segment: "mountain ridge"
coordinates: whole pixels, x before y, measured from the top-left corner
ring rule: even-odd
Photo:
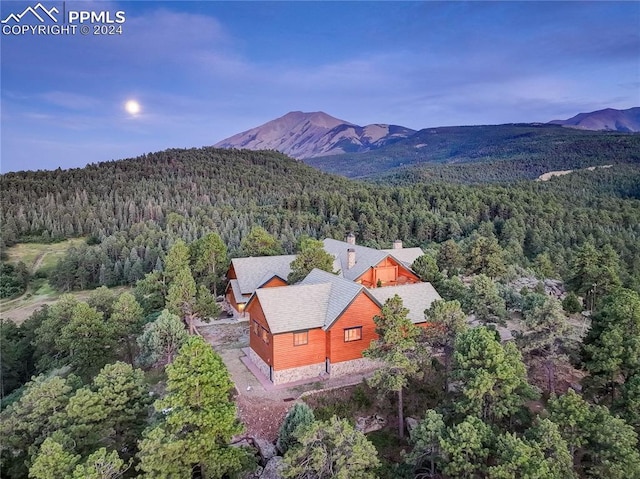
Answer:
[[[564,120],[553,120],[548,123],[571,128],[595,131],[640,132],[640,107],[633,107],[625,110],[619,110],[611,108],[584,113],[580,113],[571,118]]]
[[[304,159],[335,154],[360,152],[374,149],[410,136],[416,131],[399,125],[373,124],[362,126],[333,117],[321,111],[312,112],[293,111],[257,127],[242,132],[220,141],[213,146],[221,148],[244,148],[254,150],[276,150],[298,159]]]
[[[462,127],[439,127],[416,130],[397,125],[379,123],[362,126],[332,116],[322,111],[310,112],[292,111],[280,117],[220,141],[213,146],[221,148],[232,148],[256,150],[275,150],[300,160],[307,160],[327,156],[359,154],[376,151],[397,143],[409,142],[426,131],[440,131],[446,128],[464,128]],[[631,133],[640,132],[640,106],[618,111],[611,108],[580,114],[565,120],[553,120],[547,123],[532,123],[526,125],[537,125],[560,126],[577,130]],[[472,127],[499,127],[505,125],[476,125]],[[422,144],[416,144],[414,148],[421,148]]]

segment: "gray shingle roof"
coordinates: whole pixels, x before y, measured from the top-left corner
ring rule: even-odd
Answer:
[[[370,268],[376,265],[385,258],[388,254],[382,251],[358,245],[352,245],[345,242],[332,239],[324,239],[324,250],[336,257],[340,264],[340,272],[343,277],[352,281],[356,279]],[[355,249],[356,261],[354,266],[350,269],[348,268],[347,249]]]
[[[324,284],[301,284],[283,287],[258,289],[255,294],[259,300],[272,334],[276,334],[305,329],[324,327],[331,290],[331,283]]]
[[[242,303],[246,302],[246,301],[243,297],[239,287],[238,280],[234,279],[233,278],[230,282],[233,294],[235,298],[236,303]]]
[[[425,321],[424,314],[424,310],[428,309],[433,301],[442,299],[433,286],[429,283],[416,283],[399,286],[392,286],[370,289],[368,290],[377,300],[382,306],[387,299],[392,297],[396,294],[402,298],[404,307],[409,308],[408,318],[414,323],[420,323]]]
[[[313,269],[300,284],[306,285],[331,284],[330,296],[324,326],[326,330],[333,324],[347,307],[364,288],[358,284],[335,275],[318,269]]]
[[[290,264],[295,258],[295,255],[282,255],[278,256],[250,257],[232,259],[232,264],[237,276],[239,287],[242,294],[252,294],[256,289],[273,276],[278,276],[285,280],[291,271]]]

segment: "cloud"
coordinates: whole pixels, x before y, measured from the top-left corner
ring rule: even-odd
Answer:
[[[50,104],[73,110],[81,110],[92,109],[100,106],[102,102],[97,98],[72,92],[58,91],[52,91],[41,94],[40,96],[44,101]]]

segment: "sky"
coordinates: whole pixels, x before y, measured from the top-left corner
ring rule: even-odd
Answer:
[[[29,12],[17,23],[15,18],[4,23],[0,44],[0,172],[79,167],[91,163],[128,158],[167,148],[204,147],[293,111],[321,111],[356,124],[389,123],[416,129],[440,126],[550,121],[604,108],[625,109],[640,105],[640,2],[483,2],[341,2],[93,1],[42,2],[46,9],[57,8],[60,13],[58,25],[76,26],[76,33],[63,35],[20,33],[21,25],[53,25],[50,19],[42,24]],[[2,20],[38,3],[1,1],[0,10]],[[70,22],[70,12],[109,12],[93,24]],[[119,11],[125,23],[109,23]]]

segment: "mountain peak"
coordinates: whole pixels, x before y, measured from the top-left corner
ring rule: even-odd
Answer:
[[[219,142],[214,146],[223,148],[274,149],[299,159],[357,151],[366,151],[411,135],[415,131],[403,127],[377,124],[364,127],[336,118],[321,111],[312,112],[293,111],[257,127],[235,135]]]

